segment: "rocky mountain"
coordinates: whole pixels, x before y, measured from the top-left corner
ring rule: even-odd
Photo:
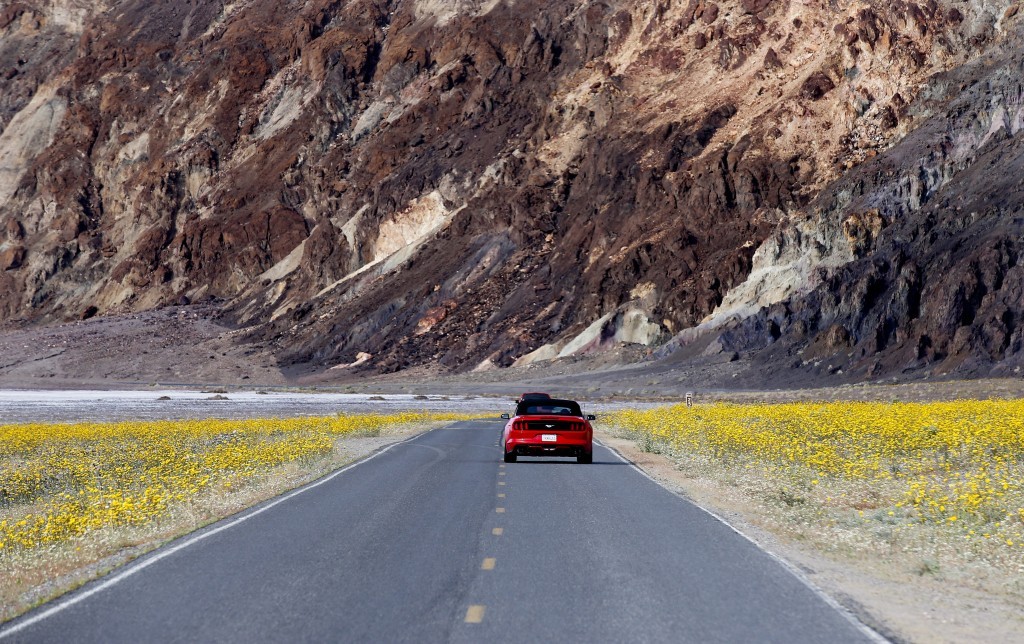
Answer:
[[[750,360],[773,372],[855,379],[893,374],[1012,374],[1022,363],[1024,292],[1021,138],[1024,25],[1015,2],[904,1],[827,3],[778,0],[241,0],[15,0],[0,11],[0,319],[30,324],[139,311],[187,301],[212,301],[252,339],[271,343],[281,363],[393,371],[424,363],[455,370],[488,369],[592,351],[619,343],[646,344],[668,360]]]

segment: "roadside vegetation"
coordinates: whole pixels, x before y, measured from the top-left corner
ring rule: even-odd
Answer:
[[[384,443],[378,436],[407,432],[462,418],[453,414],[397,413],[304,418],[237,420],[193,420],[113,423],[27,424],[0,426],[0,577],[6,580],[0,587],[0,620],[7,619],[30,605],[159,544],[162,540],[181,534],[313,479]],[[97,568],[82,575],[81,569],[90,565]]]
[[[962,400],[950,402],[910,403],[845,402],[829,403],[680,405],[644,411],[622,411],[602,416],[602,422],[619,436],[633,440],[644,451],[665,454],[688,479],[710,481],[722,488],[735,491],[750,503],[759,524],[833,554],[886,558],[920,575],[954,577],[971,585],[1024,598],[1024,411],[1024,400]]]

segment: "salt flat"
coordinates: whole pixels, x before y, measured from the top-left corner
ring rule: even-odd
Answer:
[[[159,419],[321,416],[342,413],[389,413],[399,410],[476,412],[498,415],[511,406],[510,400],[493,398],[429,396],[425,398],[407,394],[397,394],[375,397],[369,394],[313,393],[282,391],[229,391],[158,389],[142,390],[0,390],[0,423],[84,421],[153,420]]]
[[[251,390],[241,391],[154,388],[142,390],[28,390],[0,389],[0,423],[147,420],[197,418],[235,418],[321,416],[342,413],[392,413],[398,410],[471,413],[478,413],[482,416],[495,416],[513,409],[512,399],[518,394],[512,391],[507,396],[441,395],[326,393]],[[626,403],[603,403],[591,404],[581,401],[588,412],[598,412],[621,407]],[[643,408],[650,404],[632,404]]]

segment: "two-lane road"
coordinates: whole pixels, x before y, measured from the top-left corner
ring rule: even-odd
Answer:
[[[651,482],[607,449],[596,447],[593,465],[578,465],[572,460],[527,460],[505,465],[497,444],[501,424],[478,420],[431,431],[278,500],[179,540],[126,567],[0,629],[0,640],[32,642],[270,642],[297,641],[426,642],[441,641],[870,642],[870,633],[841,614],[785,568],[718,520]]]

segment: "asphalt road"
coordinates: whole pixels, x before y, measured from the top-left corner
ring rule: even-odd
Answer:
[[[522,459],[516,464],[501,464],[498,422],[476,420],[429,432],[310,486],[165,546],[122,570],[40,608],[1,629],[0,640],[22,642],[546,642],[865,642],[869,636],[770,556],[714,518],[652,482],[605,448],[596,448],[594,465],[577,465],[573,459]]]

